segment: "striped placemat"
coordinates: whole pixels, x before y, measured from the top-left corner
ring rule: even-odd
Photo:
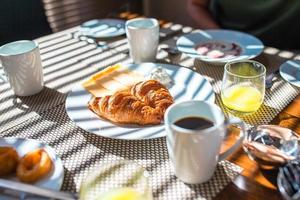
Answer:
[[[131,61],[129,57],[127,41],[125,36],[114,38],[110,40],[106,40],[98,45],[89,42],[78,38],[78,33],[79,27],[75,27],[70,29],[43,37],[36,40],[39,44],[43,68],[45,88],[42,92],[36,95],[28,97],[15,97],[7,81],[0,76],[0,132],[8,129],[22,122],[40,114],[64,102],[68,93],[74,85],[89,76],[108,66],[118,63],[130,63]],[[177,34],[181,33],[181,26],[176,25],[174,28],[171,23],[160,29],[160,40],[165,41]],[[0,65],[0,75],[4,75],[1,63]]]
[[[275,117],[278,114],[300,93],[300,89],[292,85],[285,81],[280,77],[278,77],[271,89],[266,89],[264,102],[260,109],[254,113],[250,115],[236,115],[228,113],[220,97],[221,86],[224,70],[224,65],[216,65],[200,61],[189,57],[183,54],[178,62],[177,62],[180,66],[189,68],[201,74],[210,82],[213,87],[214,91],[216,95],[216,104],[219,105],[227,116],[228,117],[236,117],[240,118],[245,121],[248,126],[253,126],[270,123]],[[266,47],[263,53],[255,59],[265,65],[267,69],[267,74],[268,74],[278,69],[282,63],[284,63],[288,59],[300,59],[300,55],[297,55],[291,52],[283,51],[279,51],[278,49]],[[165,42],[165,45],[174,47],[179,36],[176,36],[171,39]]]
[[[63,190],[78,191],[81,182],[91,168],[96,167],[101,167],[101,163],[123,159],[134,160],[148,169],[151,174],[151,181],[154,197],[158,199],[181,199],[186,198],[211,199],[235,177],[241,171],[239,167],[227,161],[221,162],[216,171],[214,178],[208,183],[190,186],[178,181],[173,173],[166,149],[165,138],[135,141],[127,141],[108,139],[90,134],[77,127],[66,115],[64,104],[68,91],[76,84],[88,76],[108,66],[119,62],[124,63],[131,62],[127,52],[128,46],[125,38],[110,42],[103,47],[80,40],[73,35],[77,28],[68,30],[38,39],[44,70],[45,89],[39,94],[29,97],[15,97],[7,82],[0,80],[0,137],[8,136],[38,139],[54,147],[58,155],[62,158],[65,168],[65,178]],[[298,89],[280,79],[274,84],[271,90],[267,90],[264,105],[255,114],[240,117],[249,125],[267,124],[300,93]],[[181,67],[187,67],[203,75],[212,85],[216,94],[216,103],[225,110],[220,99],[220,89],[223,73],[223,67],[201,62],[183,55],[176,63]],[[280,57],[280,53],[271,56],[267,51],[257,59],[266,65],[269,73],[274,70],[286,59]],[[174,46],[177,36],[166,31],[170,38],[162,42],[164,46]],[[158,57],[159,61],[165,61],[167,57],[167,52],[159,51]]]
[[[203,184],[193,185],[185,184],[176,178],[174,174],[172,165],[169,159],[166,144],[166,140],[164,137],[155,139],[130,141],[111,139],[98,136],[89,133],[77,127],[67,116],[65,110],[65,105],[60,105],[38,116],[36,116],[6,131],[0,133],[0,137],[10,137],[29,138],[38,140],[47,144],[54,148],[57,154],[63,161],[65,175],[62,190],[79,192],[80,185],[84,179],[92,169],[99,168],[106,163],[125,159],[136,162],[146,168],[150,175],[149,179],[154,199],[162,199],[166,200],[173,199],[211,199],[215,196],[243,170],[240,167],[227,161],[220,162],[212,179],[208,182]],[[116,184],[113,180],[110,184]],[[128,174],[128,170],[123,173]]]

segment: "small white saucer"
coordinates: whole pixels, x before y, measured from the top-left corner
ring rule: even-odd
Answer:
[[[109,38],[119,36],[125,34],[125,22],[124,20],[114,19],[96,19],[85,22],[81,25],[80,32],[84,35],[88,37],[97,38]]]

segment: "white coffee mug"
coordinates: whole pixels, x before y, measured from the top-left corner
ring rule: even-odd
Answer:
[[[224,115],[219,107],[213,104],[210,104],[204,101],[191,100],[191,101],[176,103],[170,106],[165,113],[165,128],[167,132],[167,146],[170,158],[173,163],[175,171],[175,175],[181,180],[186,183],[195,184],[206,182],[211,178],[215,170],[218,161],[222,160],[235,151],[240,145],[244,139],[245,127],[243,123],[238,119],[227,122]],[[213,122],[214,125],[208,128],[200,130],[196,130],[186,129],[173,124],[179,120],[188,117],[201,117]],[[231,124],[238,124],[242,129],[239,138],[233,146],[223,153],[219,155],[220,148],[224,137],[226,133],[227,126]]]
[[[129,45],[130,53],[130,55],[134,63],[151,62],[155,62],[158,47],[159,39],[159,24],[157,20],[153,18],[135,18],[137,19],[133,19],[126,21],[126,33]]]
[[[41,60],[38,45],[34,41],[23,40],[17,41],[6,44],[0,47],[0,60],[4,69],[5,74],[6,74],[11,87],[17,96],[29,96],[35,94],[39,92],[43,89],[43,76]]]

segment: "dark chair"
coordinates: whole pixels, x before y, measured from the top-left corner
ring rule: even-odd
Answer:
[[[142,2],[139,0],[0,0],[0,45],[17,40],[28,39],[32,39],[55,32],[63,30],[80,24],[90,19],[112,17],[117,17],[117,14],[123,11],[130,11],[137,12],[142,10]]]
[[[49,25],[44,11],[43,4],[42,0],[1,0],[0,3],[0,45],[13,41],[17,40],[28,39],[32,39],[51,33],[52,31]]]
[[[113,17],[117,17],[117,14],[123,11],[134,11],[141,10],[142,7],[141,0],[42,0],[44,4],[46,15],[51,28],[55,32],[79,25],[84,22],[93,19]]]

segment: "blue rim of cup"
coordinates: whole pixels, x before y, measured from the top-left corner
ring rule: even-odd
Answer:
[[[37,47],[38,49],[38,43],[36,41],[28,40],[17,40],[19,41],[10,42],[1,46],[0,47],[0,56],[16,56],[31,52],[35,50]],[[6,47],[10,45],[17,44],[15,43],[19,43],[21,42],[29,42],[35,45],[34,46],[34,47],[26,51],[20,52],[21,53],[9,54],[1,53],[1,49]]]
[[[126,28],[132,29],[143,30],[152,29],[158,26],[159,24],[157,19],[153,18],[137,18],[133,19],[127,20],[125,24]],[[130,25],[130,23],[135,22],[137,21],[149,21],[153,22],[153,25],[148,27],[138,27]]]

